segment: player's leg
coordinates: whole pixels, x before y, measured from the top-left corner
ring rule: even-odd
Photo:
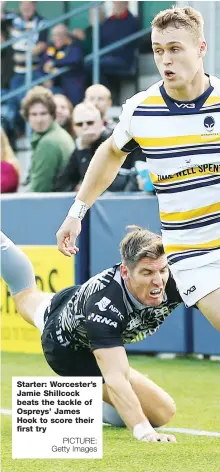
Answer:
[[[123,420],[120,416],[116,409],[111,405],[108,403],[103,401],[103,423],[105,423],[109,424],[113,426],[121,427],[125,427],[126,426]]]
[[[196,305],[212,325],[218,330],[220,330],[220,259],[204,266],[192,269],[181,270],[177,270],[171,266],[171,270],[179,290],[182,299],[187,307]]]
[[[143,410],[153,427],[161,426],[169,422],[176,410],[175,403],[171,396],[155,383],[133,368],[130,368],[130,383],[140,402]],[[120,425],[120,416],[114,411],[105,407],[105,413],[104,420],[107,421],[116,426]],[[113,406],[111,401],[109,398],[106,385],[103,385],[103,401]]]
[[[0,236],[1,258],[1,274],[8,286],[11,294],[15,302],[18,311],[27,322],[41,329],[43,321],[43,314],[53,294],[41,292],[37,289],[33,267],[27,256],[8,238],[1,231]],[[39,318],[39,309],[42,314],[41,318]]]
[[[139,399],[143,410],[149,420],[154,427],[163,425],[169,422],[175,413],[176,409],[175,403],[171,396],[155,383],[147,377],[142,374],[136,370],[130,367],[130,382],[134,391]]]
[[[197,305],[199,309],[213,326],[218,330],[220,331],[220,288],[218,288],[218,289],[207,295],[200,300],[197,304]],[[219,269],[219,280],[220,278],[220,267]]]

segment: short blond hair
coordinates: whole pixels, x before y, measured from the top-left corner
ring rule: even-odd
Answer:
[[[204,22],[203,17],[199,11],[191,7],[184,7],[182,8],[174,6],[173,7],[159,12],[153,20],[151,24],[152,24],[152,28],[157,28],[155,29],[163,30],[167,28],[168,26],[172,26],[177,29],[182,28],[188,29],[191,33],[195,34],[197,38],[204,39],[204,30],[203,32]]]

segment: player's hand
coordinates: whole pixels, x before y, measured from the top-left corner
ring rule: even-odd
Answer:
[[[161,434],[156,432],[157,431],[152,431],[154,432],[150,432],[144,436],[141,440],[141,441],[150,442],[176,442],[176,439],[174,435]]]
[[[79,234],[80,234],[81,230],[81,220],[77,218],[74,218],[70,216],[67,216],[66,218],[59,229],[56,234],[58,248],[60,252],[61,252],[66,256],[70,257],[74,254],[76,254],[79,250],[79,249],[76,245],[76,239]]]

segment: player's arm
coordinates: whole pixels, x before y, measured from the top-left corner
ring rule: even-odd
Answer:
[[[78,250],[75,245],[76,238],[81,230],[81,221],[89,207],[91,207],[98,197],[108,188],[115,178],[127,155],[127,153],[118,149],[114,141],[114,137],[111,136],[99,146],[92,159],[86,173],[80,189],[77,195],[77,199],[71,208],[66,219],[57,233],[58,248],[65,255],[75,254]],[[65,245],[67,241],[69,245]]]
[[[122,151],[118,149],[114,141],[114,137],[111,136],[99,146],[94,155],[91,161],[83,181],[80,189],[77,195],[77,199],[84,202],[88,207],[91,207],[98,197],[108,188],[115,178],[120,168],[124,162],[127,155],[127,153]]]
[[[105,380],[105,384],[103,392],[103,400],[109,402],[109,398],[120,415],[137,440],[148,441],[162,441],[167,442],[173,439],[159,434],[154,430],[144,413],[138,397],[132,387],[130,369],[121,334],[127,325],[127,314],[124,306],[123,295],[119,285],[112,282],[107,290],[96,293],[92,293],[86,303],[84,308],[85,320],[85,326],[90,346],[98,365]]]
[[[148,434],[152,432],[155,432],[150,423],[143,412],[140,402],[131,385],[129,379],[129,365],[125,349],[121,346],[117,347],[96,349],[93,353],[105,380],[106,385],[109,397],[120,415],[128,427],[133,433],[137,439],[142,439],[138,435]]]

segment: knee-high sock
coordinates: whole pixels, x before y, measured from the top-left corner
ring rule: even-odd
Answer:
[[[17,247],[15,245],[4,233],[0,232],[1,261],[1,274],[3,278],[7,284],[12,295],[14,295],[26,289],[30,288],[35,287],[35,277],[33,267],[30,261],[26,255]]]
[[[113,426],[118,426],[122,427],[126,425],[115,408],[109,404],[105,402],[103,402],[103,423],[107,423]]]

